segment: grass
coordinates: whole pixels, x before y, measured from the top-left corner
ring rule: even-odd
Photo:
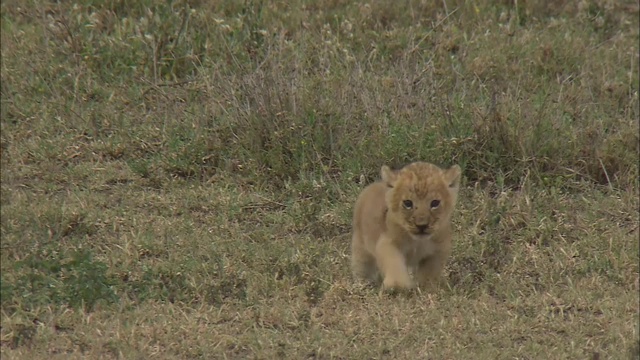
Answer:
[[[137,358],[456,359],[638,358],[639,354],[639,101],[639,6],[635,1],[411,1],[342,2],[338,1],[109,1],[45,2],[6,0],[0,5],[1,33],[1,314],[0,349],[3,359]],[[350,219],[353,201],[363,186],[377,178],[381,164],[396,166],[418,160],[464,167],[463,191],[454,221],[456,232],[453,256],[446,270],[447,287],[436,292],[388,295],[354,282],[349,271]]]

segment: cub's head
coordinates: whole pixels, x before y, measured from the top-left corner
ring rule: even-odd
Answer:
[[[415,238],[427,237],[437,231],[442,226],[448,224],[456,202],[458,193],[461,173],[460,167],[456,165],[444,170],[432,164],[424,162],[416,162],[406,166],[400,170],[394,171],[384,165],[381,170],[382,179],[390,189],[387,193],[386,200],[388,210],[387,215],[395,223],[399,225],[407,231]]]

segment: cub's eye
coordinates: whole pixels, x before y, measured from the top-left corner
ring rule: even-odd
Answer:
[[[430,205],[432,209],[436,209],[435,208],[439,207],[440,203],[440,200],[433,200]]]
[[[402,203],[404,207],[404,208],[408,209],[411,209],[413,206],[413,202],[410,200],[404,200]]]

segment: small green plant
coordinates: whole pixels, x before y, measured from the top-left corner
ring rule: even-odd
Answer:
[[[114,282],[107,273],[107,266],[102,262],[95,260],[89,250],[77,249],[70,252],[60,253],[58,249],[46,249],[29,255],[24,259],[16,262],[14,266],[17,274],[11,278],[3,277],[2,282],[2,303],[10,308],[15,307],[27,310],[51,303],[67,305],[74,308],[84,308],[90,311],[99,301],[109,304],[118,300],[113,288]]]

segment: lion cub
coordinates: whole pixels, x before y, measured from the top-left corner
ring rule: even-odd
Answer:
[[[413,270],[415,279],[421,286],[432,286],[437,285],[442,270],[450,253],[452,232],[450,220],[457,198],[461,174],[460,166],[455,165],[445,170],[427,162],[414,162],[397,171],[392,171],[387,165],[381,168],[382,180],[366,187],[359,196],[355,204],[353,220],[352,255],[352,270],[356,277],[377,281],[382,274],[384,289],[408,289],[414,287],[414,282],[409,275],[409,269]]]

